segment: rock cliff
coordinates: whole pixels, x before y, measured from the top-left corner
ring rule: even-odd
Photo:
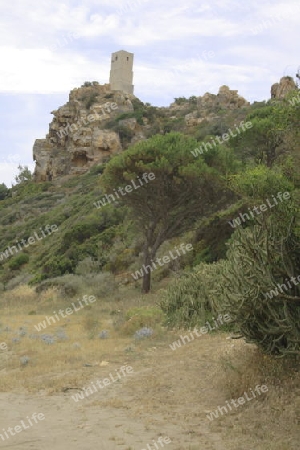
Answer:
[[[279,83],[276,83],[271,86],[271,98],[276,99],[283,99],[289,92],[294,90],[298,88],[296,84],[292,78],[288,76],[286,76],[281,78]]]
[[[49,132],[44,139],[36,139],[33,149],[33,158],[36,162],[34,177],[35,181],[51,181],[66,175],[74,175],[84,173],[94,165],[102,162],[108,157],[125,149],[129,146],[158,133],[163,134],[172,130],[194,135],[199,139],[203,138],[207,134],[223,134],[237,119],[242,120],[246,117],[250,103],[238,94],[238,90],[232,90],[227,86],[221,86],[217,94],[206,93],[200,97],[193,96],[188,99],[183,97],[177,99],[168,107],[154,107],[149,104],[145,104],[133,95],[118,91],[112,90],[109,84],[100,85],[96,82],[86,82],[82,87],[74,89],[70,92],[68,103],[52,112],[54,117],[49,126]],[[291,77],[284,77],[271,87],[271,99],[282,99],[288,92],[297,88],[296,84]],[[224,118],[225,110],[227,123]]]
[[[109,155],[117,153],[122,150],[119,134],[106,128],[108,123],[120,114],[133,111],[132,99],[136,98],[132,95],[110,90],[110,85],[100,85],[96,83],[86,83],[84,87],[73,89],[70,93],[67,104],[52,112],[54,116],[45,139],[36,139],[33,149],[33,158],[36,163],[34,177],[35,181],[50,181],[64,175],[73,175],[80,174],[86,171],[93,165],[100,162]]]

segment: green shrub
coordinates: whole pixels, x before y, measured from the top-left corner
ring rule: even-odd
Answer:
[[[36,292],[39,293],[44,291],[50,288],[56,287],[60,291],[61,295],[71,297],[77,296],[85,290],[85,285],[84,281],[82,277],[71,274],[68,274],[63,276],[55,278],[42,281],[36,288]]]
[[[89,98],[88,98],[86,102],[86,106],[87,110],[89,110],[91,106],[95,103],[96,103],[98,94],[96,93],[92,93],[94,94],[91,94]]]
[[[99,262],[89,256],[78,262],[75,270],[75,274],[79,275],[88,276],[97,273],[99,270]]]
[[[7,196],[9,192],[9,190],[4,183],[1,183],[0,186],[0,200],[4,200]]]
[[[180,98],[176,98],[174,99],[176,104],[179,105],[183,104],[188,102],[188,99],[184,97],[178,97]]]
[[[105,164],[103,163],[101,164],[99,164],[91,167],[90,172],[91,175],[95,175],[102,174],[105,169]]]
[[[228,312],[237,325],[241,334],[250,342],[254,343],[268,354],[284,356],[300,353],[300,292],[299,287],[291,282],[291,274],[298,275],[300,256],[299,240],[294,237],[292,230],[286,231],[283,239],[278,229],[281,225],[269,219],[267,222],[268,228],[256,225],[250,228],[238,229],[232,236],[228,253],[228,258],[218,285],[218,296],[220,300],[220,308]]]
[[[195,96],[190,96],[188,100],[190,104],[197,105],[197,97]]]
[[[120,140],[123,147],[127,147],[130,143],[131,140],[135,134],[134,131],[122,125],[118,125],[117,130],[117,131],[119,134]]]
[[[138,98],[134,98],[131,102],[133,106],[134,110],[135,111],[144,109],[145,107],[144,103],[140,100]]]
[[[89,92],[87,95],[87,93],[82,96],[79,100],[80,100],[83,102],[84,102],[86,109],[89,110],[92,105],[96,102],[97,102],[98,92]],[[92,83],[89,83],[91,84],[85,87],[92,86]]]
[[[102,272],[92,276],[88,278],[88,283],[89,287],[92,291],[96,298],[104,298],[112,296],[118,289],[118,286],[115,280],[114,276],[107,272]]]
[[[66,274],[73,274],[76,267],[76,261],[68,259],[68,258],[60,256],[53,256],[51,260],[50,260],[42,266],[41,275],[41,279],[44,280],[50,278],[57,277]]]
[[[217,305],[215,297],[215,288],[224,263],[222,260],[220,262],[207,265],[203,263],[194,268],[193,272],[187,273],[180,278],[174,280],[164,292],[160,302],[160,306],[167,317],[167,322],[169,326],[175,326],[187,328],[203,325],[207,319],[211,317],[212,313],[217,313]]]
[[[13,270],[17,270],[18,269],[29,261],[29,255],[25,253],[20,253],[11,259],[9,263],[9,268]]]

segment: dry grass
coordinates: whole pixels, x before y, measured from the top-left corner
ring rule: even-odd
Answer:
[[[248,403],[242,408],[222,417],[219,423],[213,423],[212,429],[217,430],[220,425],[227,430],[227,439],[235,431],[239,423],[238,433],[243,437],[245,448],[254,448],[258,450],[289,450],[298,448],[297,436],[299,436],[300,414],[300,361],[297,357],[289,359],[275,359],[264,354],[254,346],[241,341],[237,343],[220,358],[221,372],[214,382],[219,385],[226,394],[227,400],[240,398],[245,393],[259,385],[264,385],[268,386],[268,392]],[[232,449],[236,450],[240,449],[232,441]]]
[[[33,392],[44,390],[51,392],[59,391],[68,386],[81,387],[91,379],[95,370],[101,366],[102,361],[107,361],[112,365],[122,364],[124,359],[136,359],[138,354],[131,352],[132,348],[143,348],[144,343],[137,344],[133,338],[134,331],[125,336],[118,331],[119,327],[126,327],[126,313],[131,308],[141,307],[141,296],[136,293],[134,298],[130,292],[120,298],[107,300],[99,299],[94,303],[70,315],[60,319],[40,331],[35,330],[35,326],[44,321],[46,316],[53,316],[54,311],[64,310],[83,297],[68,299],[64,298],[53,288],[38,294],[31,287],[23,286],[2,294],[2,305],[0,335],[0,343],[5,342],[9,348],[7,352],[0,352],[0,388],[1,392],[23,389]],[[44,334],[54,336],[56,340],[53,344],[47,344],[39,337]],[[99,333],[104,330],[108,332],[108,339],[99,339]],[[23,365],[20,360],[24,357],[28,357],[28,363]],[[155,295],[146,298],[155,303]],[[62,333],[66,335],[66,339],[58,338]]]
[[[245,450],[293,450],[297,448],[300,419],[300,394],[299,361],[273,359],[262,354],[253,346],[240,341],[227,340],[225,333],[204,336],[175,351],[171,351],[169,344],[178,338],[179,332],[166,332],[162,325],[162,317],[156,307],[159,292],[142,296],[133,288],[125,288],[110,298],[101,299],[39,332],[33,327],[55,311],[64,310],[81,297],[66,298],[53,288],[38,294],[33,289],[25,286],[1,294],[1,309],[0,342],[7,342],[8,351],[0,351],[0,391],[5,392],[54,393],[87,386],[92,380],[103,378],[126,363],[134,367],[134,376],[126,380],[126,389],[106,391],[105,397],[91,399],[91,406],[123,410],[137,421],[141,418],[153,428],[159,428],[162,420],[165,426],[173,425],[177,429],[180,423],[196,430],[195,421],[209,428],[209,435],[203,437],[203,444],[210,448],[210,436],[216,437],[222,435],[226,450],[240,450],[242,441]],[[264,396],[208,424],[205,413],[225,404],[225,400],[236,399],[256,386],[266,384],[269,390]],[[132,337],[139,326],[152,326],[155,332],[152,337],[138,341]],[[39,338],[35,339],[30,335],[67,335],[66,340],[58,339],[52,344],[48,345]],[[108,339],[99,339],[99,333],[103,330],[108,331]],[[198,448],[194,442],[181,448]],[[28,363],[21,363],[23,357],[28,357]]]
[[[274,358],[268,355],[263,354],[255,345],[246,345],[247,351],[245,349],[243,342],[236,344],[234,348],[220,359],[222,365],[224,377],[224,385],[230,397],[239,397],[245,392],[259,384],[264,384],[273,387],[281,387],[287,384],[291,385],[291,387],[300,389],[300,381],[298,374],[300,367],[300,359],[296,357],[290,359]]]

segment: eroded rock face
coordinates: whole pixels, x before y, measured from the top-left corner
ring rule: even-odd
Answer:
[[[277,99],[281,99],[285,97],[290,91],[293,91],[297,89],[297,85],[291,77],[286,76],[281,78],[279,83],[276,83],[271,86],[271,98]]]
[[[119,91],[111,91],[109,85],[99,85],[95,85],[73,89],[70,93],[69,100],[67,104],[52,112],[54,116],[45,139],[36,139],[33,149],[33,158],[36,162],[34,177],[35,181],[51,181],[65,175],[72,175],[84,173],[93,165],[101,162],[108,156],[120,152],[122,148],[118,133],[111,130],[105,129],[107,123],[120,114],[133,111],[132,100],[136,97]]]
[[[118,91],[112,91],[109,84],[102,85],[91,83],[80,88],[73,89],[70,93],[68,102],[56,110],[52,112],[54,116],[45,139],[36,139],[33,149],[33,157],[36,162],[34,177],[35,181],[51,181],[66,175],[72,175],[81,174],[87,171],[94,165],[100,163],[109,156],[116,154],[129,146],[137,143],[156,133],[164,134],[166,130],[165,126],[168,119],[171,124],[184,117],[184,126],[181,131],[190,134],[192,128],[200,126],[203,121],[217,125],[220,118],[219,110],[227,110],[244,109],[251,104],[244,98],[239,95],[237,90],[232,90],[227,86],[221,86],[217,94],[206,93],[202,96],[195,96],[172,103],[169,107],[157,107],[157,117],[151,109],[152,119],[146,113],[142,118],[142,122],[131,116],[134,111],[133,103],[138,113],[141,105],[146,106],[133,95]],[[288,92],[296,88],[294,81],[289,77],[283,77],[280,82],[272,86],[271,92],[272,98],[281,98]]]
[[[224,85],[219,88],[218,94],[214,95],[214,94],[207,93],[197,99],[197,105],[199,110],[202,110],[214,108],[222,108],[233,109],[240,108],[251,104],[248,101],[238,94],[238,90],[230,90],[229,87]]]
[[[223,108],[232,110],[235,109],[250,105],[250,104],[246,99],[239,95],[237,90],[232,90],[227,86],[224,85],[219,88],[218,94],[205,93],[204,96],[194,97],[195,101],[195,111],[186,115],[185,120],[188,126],[191,126],[201,122],[202,121],[196,120],[200,115],[203,120],[203,117],[207,117],[211,111]],[[172,103],[169,108],[171,112],[184,111],[190,108],[192,104],[188,100],[179,104],[175,102]]]

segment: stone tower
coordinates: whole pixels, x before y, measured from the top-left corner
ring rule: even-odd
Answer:
[[[133,83],[133,62],[134,54],[121,50],[112,54],[110,76],[110,84],[112,90],[120,90],[124,92],[129,94],[133,94],[134,87],[132,83]]]

